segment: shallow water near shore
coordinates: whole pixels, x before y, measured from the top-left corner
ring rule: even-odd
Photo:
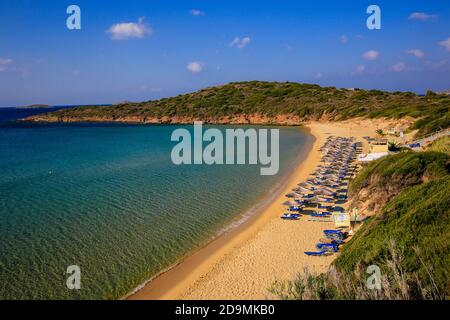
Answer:
[[[170,153],[175,143],[170,141],[171,131],[181,126],[151,126],[108,124],[34,124],[3,121],[0,126],[0,257],[0,299],[46,299],[50,298],[73,299],[104,299],[119,298],[214,237],[254,205],[256,200],[264,197],[279,180],[288,173],[298,156],[310,141],[311,136],[298,128],[280,128],[280,170],[277,176],[260,176],[260,165],[209,166],[205,165],[175,166],[170,160]],[[68,290],[66,286],[66,268],[72,264],[81,267],[81,290]]]

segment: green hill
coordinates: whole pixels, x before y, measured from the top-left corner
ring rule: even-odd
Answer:
[[[382,211],[367,222],[348,244],[344,246],[341,255],[336,259],[335,264],[338,269],[345,273],[351,273],[359,267],[363,268],[373,264],[378,265],[382,268],[382,272],[390,272],[389,267],[384,261],[392,258],[389,246],[390,241],[395,241],[395,245],[402,251],[401,270],[405,273],[411,274],[415,273],[423,286],[432,291],[433,281],[441,294],[450,298],[450,272],[448,268],[450,261],[450,193],[450,176],[410,188],[401,193],[384,207]],[[418,288],[413,288],[414,293]]]
[[[277,116],[287,116],[295,122],[311,119],[343,120],[355,117],[375,117],[400,118],[408,116],[417,120],[411,129],[419,129],[421,135],[450,126],[450,96],[429,92],[425,97],[409,92],[388,92],[377,90],[356,90],[340,89],[333,87],[322,87],[318,85],[287,82],[273,82],[251,81],[229,83],[225,85],[207,88],[196,92],[163,99],[136,103],[126,103],[104,107],[82,107],[56,111],[46,118],[58,121],[81,121],[85,120],[100,121],[120,121],[127,118],[139,121],[166,122],[178,117],[178,122],[197,120],[213,123],[231,117],[257,115],[273,119]],[[46,120],[45,116],[41,116],[33,120]]]
[[[446,153],[446,154],[450,155],[450,136],[444,136],[446,137],[442,137],[434,141],[427,149],[429,151],[433,151]]]
[[[376,197],[378,193],[389,193],[388,197],[378,198],[381,203],[381,209],[369,219],[342,249],[329,272],[318,276],[307,275],[301,276],[289,285],[277,283],[271,291],[283,298],[306,299],[450,299],[450,212],[450,156],[442,153],[432,152],[417,153],[407,152],[377,160],[364,169],[352,183],[351,188],[354,197],[363,189],[370,190],[371,197]],[[370,290],[366,288],[366,268],[372,265],[380,266],[382,278],[382,291]],[[366,200],[354,199],[355,204]]]
[[[443,153],[435,152],[423,152],[419,153],[411,152],[406,152],[379,159],[371,163],[352,181],[349,191],[353,207],[363,207],[370,211],[377,211],[383,207],[386,203],[406,188],[412,186],[428,181],[438,179],[446,176],[450,170],[448,162],[449,157]]]

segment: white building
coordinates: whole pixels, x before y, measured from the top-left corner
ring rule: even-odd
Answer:
[[[390,153],[387,152],[378,152],[374,153],[364,154],[358,155],[358,161],[361,162],[368,162],[373,161],[386,156]]]

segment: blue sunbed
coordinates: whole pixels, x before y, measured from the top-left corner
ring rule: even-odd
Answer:
[[[319,256],[324,255],[328,252],[324,250],[316,252],[304,252],[306,255],[311,256]]]
[[[333,244],[319,243],[315,245],[318,250],[323,250],[333,252],[338,252],[339,248],[338,244]]]

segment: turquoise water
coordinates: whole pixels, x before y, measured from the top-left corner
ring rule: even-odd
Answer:
[[[276,176],[260,176],[259,165],[213,166],[200,165],[174,166],[170,160],[170,153],[174,143],[169,140],[175,126],[143,126],[100,124],[44,125],[3,123],[0,129],[0,299],[104,299],[119,298],[213,237],[232,220],[253,206],[257,199],[267,194],[310,141],[311,137],[298,129],[286,128],[280,130],[280,173]],[[66,286],[66,270],[68,265],[78,265],[81,269],[81,290],[68,290]]]

